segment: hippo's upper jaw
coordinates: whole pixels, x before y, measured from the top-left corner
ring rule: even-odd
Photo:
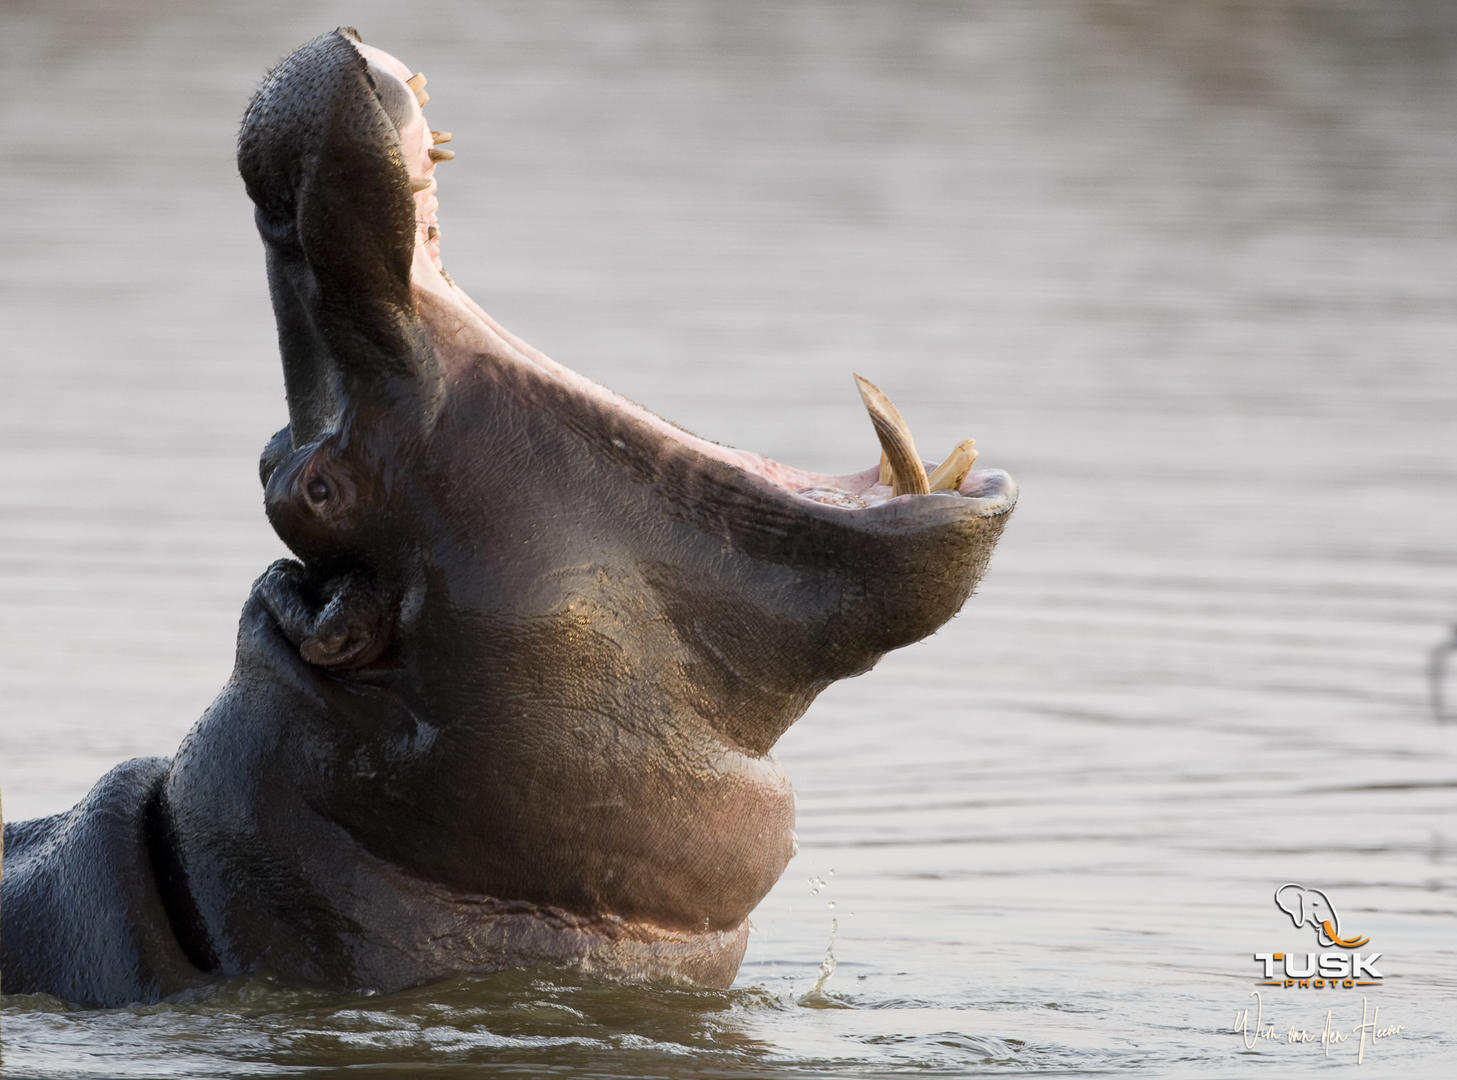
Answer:
[[[861,385],[890,465],[843,476],[816,475],[697,438],[551,361],[501,328],[443,273],[434,174],[448,138],[425,123],[423,78],[346,30],[324,35],[287,57],[258,90],[240,133],[239,161],[264,239],[291,419],[263,454],[268,516],[302,563],[278,564],[260,580],[245,615],[235,678],[180,751],[165,793],[195,959],[218,971],[268,970],[343,986],[391,987],[448,973],[550,960],[727,985],[743,952],[748,917],[792,854],[793,793],[768,750],[825,686],[936,630],[968,599],[1016,498],[1002,471],[971,471],[969,446],[940,473],[917,457],[892,407],[868,384]]]

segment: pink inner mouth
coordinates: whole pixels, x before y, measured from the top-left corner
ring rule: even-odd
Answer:
[[[893,500],[934,497],[957,498],[977,516],[992,517],[1009,511],[1016,502],[1016,486],[1009,474],[997,469],[970,470],[956,490],[924,495],[895,495],[890,486],[879,482],[880,466],[843,475],[818,474],[786,465],[759,454],[724,446],[691,434],[632,401],[554,361],[501,326],[448,277],[441,261],[436,161],[431,152],[437,145],[424,113],[419,94],[408,86],[414,74],[400,60],[378,48],[355,42],[376,80],[395,79],[404,85],[409,111],[398,128],[403,163],[412,181],[421,183],[414,195],[416,232],[411,284],[453,308],[480,342],[481,350],[532,367],[572,389],[630,415],[656,433],[704,455],[760,477],[784,491],[813,502],[855,512]],[[935,468],[935,462],[923,462],[928,472]]]

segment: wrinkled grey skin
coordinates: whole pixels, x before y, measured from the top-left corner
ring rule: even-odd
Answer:
[[[6,827],[0,962],[7,992],[40,991],[94,1006],[153,1000],[222,974],[266,973],[349,990],[390,990],[457,973],[545,963],[727,986],[743,954],[748,917],[792,855],[793,792],[769,749],[830,682],[868,670],[884,652],[927,636],[961,608],[984,569],[1016,496],[1003,472],[972,472],[958,492],[894,498],[867,473],[820,479],[698,441],[563,370],[502,330],[441,275],[421,224],[419,110],[387,62],[365,60],[348,31],[325,34],[288,57],[259,88],[239,136],[239,160],[265,248],[286,383],[290,424],[267,445],[262,466],[269,520],[298,558],[268,569],[243,607],[234,675],[173,757],[118,765],[72,812]],[[796,493],[816,481],[862,493],[860,509],[820,503]]]

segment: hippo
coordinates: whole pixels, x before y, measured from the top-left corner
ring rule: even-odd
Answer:
[[[171,758],[133,759],[110,770],[70,812],[5,826],[0,958],[6,992],[43,992],[89,1007],[152,1002],[225,976],[263,975],[349,992],[387,992],[455,975],[534,966],[705,986],[729,986],[743,957],[751,914],[793,854],[794,794],[771,748],[829,683],[868,671],[884,653],[928,636],[960,610],[980,578],[1017,498],[1006,472],[977,468],[971,439],[938,465],[920,458],[904,420],[873,383],[857,380],[881,448],[879,464],[845,475],[820,475],[698,438],[551,360],[498,325],[443,270],[435,168],[450,159],[450,135],[427,125],[425,79],[344,27],[297,48],[267,76],[246,110],[237,157],[262,241],[283,369],[288,424],[267,442],[259,464],[267,518],[295,557],[267,567],[243,604],[232,677]]]

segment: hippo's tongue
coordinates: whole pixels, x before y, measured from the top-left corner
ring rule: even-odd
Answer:
[[[977,459],[974,439],[966,439],[957,444],[947,458],[928,475],[915,447],[908,426],[890,399],[877,387],[861,376],[855,375],[856,383],[882,448],[879,483],[892,487],[894,495],[915,494],[957,490]]]

